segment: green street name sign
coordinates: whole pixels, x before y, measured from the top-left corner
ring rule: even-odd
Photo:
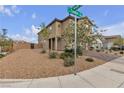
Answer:
[[[78,11],[75,11],[75,9],[78,9],[80,7],[74,7],[74,8],[73,10],[73,6],[71,9],[69,6],[68,11],[68,13],[71,14],[75,15],[79,17],[82,17],[84,15]]]
[[[82,5],[75,5],[72,7],[74,11],[78,10],[81,6]]]

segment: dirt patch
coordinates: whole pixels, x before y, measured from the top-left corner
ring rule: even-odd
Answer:
[[[64,75],[73,73],[73,71],[74,67],[64,67],[62,59],[49,59],[48,54],[41,54],[40,51],[42,50],[38,49],[33,49],[35,50],[27,49],[23,49],[16,51],[1,59],[0,60],[0,78],[15,79],[24,79],[39,78],[48,77]],[[77,72],[92,68],[105,63],[104,61],[96,59],[93,59],[96,61],[92,62],[86,62],[85,60],[86,56],[83,56],[78,58],[76,66],[77,68]]]

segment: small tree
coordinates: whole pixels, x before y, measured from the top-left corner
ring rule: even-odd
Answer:
[[[90,30],[89,25],[85,24],[81,23],[83,24],[78,25],[77,31],[78,33],[77,34],[77,38],[78,44],[76,45],[81,46],[79,45],[84,46],[82,47],[86,49],[87,46],[85,45],[89,45],[92,44],[93,39],[94,41],[94,36],[92,35],[91,34]]]
[[[102,36],[98,31],[94,32],[90,32],[92,31],[91,27],[97,28],[96,27],[96,25],[91,25],[83,23],[79,23],[81,24],[77,24],[77,46],[81,46],[83,51],[84,48],[85,50],[87,46],[85,45],[89,44],[87,45],[92,45],[93,41],[96,41],[97,38],[101,39],[102,37]],[[73,48],[74,46],[73,47],[74,43],[74,22],[73,22],[71,23],[70,23],[64,31],[62,37],[63,35],[63,38],[66,43],[66,47]]]
[[[7,28],[6,30],[5,28],[1,30],[0,35],[0,45],[1,49],[3,49],[5,51],[10,51],[10,50],[12,47],[12,43],[13,43],[12,39],[11,39],[5,35],[7,35]]]
[[[47,48],[47,44],[46,44],[49,37],[49,33],[50,34],[46,27],[44,23],[42,23],[41,28],[41,32],[42,30],[41,34],[43,41],[43,50],[45,50],[46,52]]]
[[[73,23],[72,23],[68,25],[67,28],[66,27],[62,34],[62,37],[65,42],[65,46],[66,44],[65,48],[72,49],[73,48],[74,40],[74,28],[72,27]]]

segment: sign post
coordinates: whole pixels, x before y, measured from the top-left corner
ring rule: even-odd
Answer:
[[[69,6],[68,11],[69,14],[73,14],[75,17],[75,31],[74,35],[75,33],[74,38],[74,66],[75,64],[74,69],[74,75],[76,75],[76,65],[77,51],[77,17],[82,17],[82,13],[81,13],[78,11],[77,10],[82,6],[80,5],[74,5],[74,6],[70,8]]]
[[[75,14],[75,35],[74,48],[74,66],[75,64],[74,69],[74,73],[76,76],[76,64],[77,52],[77,19]]]

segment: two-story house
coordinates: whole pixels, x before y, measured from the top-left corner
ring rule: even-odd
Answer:
[[[46,26],[47,30],[50,32],[49,39],[47,41],[47,48],[51,50],[57,50],[55,51],[59,50],[63,50],[65,47],[65,43],[63,39],[62,40],[62,35],[63,31],[67,28],[70,23],[74,22],[74,17],[69,15],[70,16],[68,16],[62,20],[56,18],[50,23]],[[92,31],[92,23],[89,19],[88,17],[81,17],[83,18],[78,18],[77,21],[78,24],[82,23],[88,27],[89,29],[90,30],[86,33],[90,34]],[[42,32],[41,30],[38,34],[38,43],[41,44],[42,44],[43,40],[44,40],[42,36]]]

